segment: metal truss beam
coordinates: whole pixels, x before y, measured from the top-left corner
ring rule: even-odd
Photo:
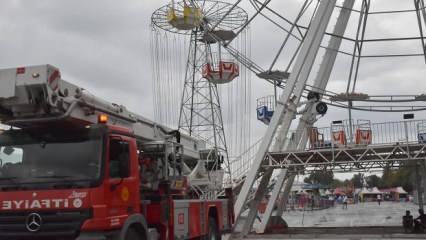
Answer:
[[[425,32],[426,29],[423,29],[423,23],[426,27],[426,15],[425,4],[424,0],[414,0],[414,4],[415,6],[418,24],[419,28],[421,44],[422,44],[422,49],[424,54],[425,62],[426,64],[426,43],[424,38]]]
[[[393,145],[373,145],[369,146],[352,148],[322,149],[317,149],[306,151],[283,152],[267,153],[266,160],[264,167],[273,168],[286,168],[298,170],[321,169],[328,169],[332,170],[338,167],[349,167],[352,169],[345,169],[348,171],[362,167],[368,167],[373,168],[375,167],[382,168],[388,163],[408,161],[422,161],[426,159],[426,144],[414,144],[404,145],[397,144]]]

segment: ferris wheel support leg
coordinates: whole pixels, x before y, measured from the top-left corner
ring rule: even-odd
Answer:
[[[287,169],[281,169],[277,178],[270,198],[269,198],[267,206],[264,214],[263,215],[262,220],[259,227],[256,230],[257,233],[264,233],[275,206],[276,206],[276,201],[277,201],[286,178],[287,176]]]
[[[313,86],[315,90],[321,91],[325,89],[327,85],[334,65],[337,57],[338,52],[336,51],[341,47],[342,38],[332,37],[328,44],[327,49],[320,65],[319,71],[315,78]],[[306,107],[307,111],[303,114],[299,121],[296,131],[296,137],[297,149],[301,150],[305,149],[308,139],[307,129],[313,126],[313,124],[316,120],[316,116],[317,114],[315,108],[315,102],[308,102]],[[336,24],[333,31],[333,35],[338,36],[343,36],[346,30],[348,22],[350,18],[355,1],[356,0],[345,0],[342,8],[337,19]],[[279,148],[283,150],[284,145],[282,141],[282,144]],[[282,133],[278,133],[278,135],[283,135]],[[321,94],[319,98],[322,98]]]
[[[337,57],[338,52],[337,51],[340,47],[342,42],[342,38],[332,37],[329,42],[324,56],[320,65],[319,71],[315,78],[313,88],[314,86],[314,90],[324,91],[327,85]],[[312,127],[316,120],[316,116],[317,114],[315,108],[314,109],[315,103],[310,101],[306,107],[307,110],[299,120],[296,132],[299,139],[297,139],[298,143],[297,150],[304,150],[308,141],[308,135],[307,130]],[[345,32],[354,6],[355,0],[345,0],[342,8],[337,19],[336,24],[333,30],[333,35],[338,36],[343,36]],[[320,95],[320,101],[323,96]]]
[[[418,167],[416,167],[415,172],[416,185],[417,193],[417,200],[419,207],[419,209],[423,209],[424,211],[424,199],[423,197],[424,193],[422,188],[421,187],[422,177],[424,182],[423,173],[422,175],[421,173],[423,169],[421,169]],[[424,184],[426,183],[422,183]],[[417,166],[417,163],[416,164]]]
[[[426,159],[422,161],[421,160],[420,166],[421,164],[421,168],[420,168],[422,173],[423,179],[423,195],[424,205],[426,201]]]
[[[292,107],[291,105],[297,106],[300,100],[301,96],[303,92],[308,78],[310,74],[318,52],[319,47],[323,38],[325,31],[330,19],[329,14],[333,12],[334,5],[333,7],[322,13],[323,20],[327,20],[317,26],[317,37],[310,42],[311,46],[311,52],[307,54],[305,58],[300,61],[304,61],[302,66],[298,72],[296,66],[296,64],[288,82],[289,82],[294,78],[298,79],[296,84],[294,86],[292,94],[293,94],[291,99],[289,98],[284,101],[281,98],[277,105],[284,103],[287,107]],[[281,151],[284,145],[285,140],[289,131],[291,123],[296,117],[296,109],[292,109],[295,111],[290,113],[287,111],[283,118],[281,127],[277,130],[276,135],[276,142],[280,144],[278,147]],[[289,86],[287,85],[283,92],[283,96],[285,95],[287,90]],[[330,4],[335,4],[336,1],[326,1]],[[313,23],[320,20],[314,19]],[[304,52],[302,52],[304,45],[301,50],[301,54]],[[310,29],[314,27],[316,26],[311,26]],[[300,60],[299,58],[296,60]],[[276,114],[276,110],[274,114]]]
[[[294,181],[296,177],[296,174],[291,174],[288,178],[285,184],[283,192],[281,195],[280,200],[278,203],[276,214],[277,217],[281,217],[286,209],[287,207],[287,203],[291,189],[293,185]]]
[[[271,121],[254,160],[251,169],[248,173],[240,193],[235,204],[234,209],[236,220],[236,226],[241,220],[241,216],[252,188],[260,170],[265,157],[282,119],[282,132],[284,136],[287,134],[292,121],[295,116],[295,112],[289,109],[290,99],[297,105],[300,100],[320,46],[335,6],[337,0],[331,0],[327,1],[321,1],[318,10],[313,19],[311,26],[308,30],[303,44],[295,62],[293,70],[288,80],[285,88],[281,96]]]
[[[272,228],[282,228],[280,229],[287,227],[287,224],[282,217],[283,214],[287,207],[288,198],[296,176],[295,174],[290,174],[290,175],[285,182],[283,191],[280,196],[279,200],[277,204],[277,208],[274,216],[270,216],[269,218],[262,219],[262,223],[266,224],[264,229],[262,233],[272,230]],[[263,229],[258,229],[261,230]]]
[[[416,11],[419,29],[421,40],[421,44],[423,48],[423,51],[425,55],[425,64],[426,62],[426,43],[424,39],[423,40],[424,33],[422,21],[422,19],[424,23],[426,26],[426,13],[425,4],[424,0],[414,0],[414,3]]]
[[[285,183],[284,191],[279,201],[277,210],[275,216],[271,218],[271,212],[267,211],[274,208],[278,195],[273,194],[281,191],[282,185],[280,181],[284,181],[287,174],[287,170],[281,170],[280,174],[277,179],[277,183],[281,184],[275,184],[273,192],[267,207],[260,226],[257,230],[258,233],[262,233],[269,230],[267,228],[280,223],[284,223],[284,221],[280,221],[284,211],[289,195],[289,193],[294,182],[295,175],[290,176]],[[327,84],[337,56],[337,51],[340,47],[342,40],[341,38],[332,38],[329,42],[328,46],[317,76],[316,77],[314,83],[314,88],[325,89]],[[296,145],[298,150],[303,150],[306,146],[308,139],[307,129],[312,126],[316,119],[316,112],[314,108],[314,102],[308,102],[307,110],[299,120],[295,138]],[[333,34],[337,36],[342,36],[346,29],[351,13],[351,9],[353,8],[355,0],[345,0],[343,7],[338,17],[336,26],[334,27]],[[276,142],[274,148],[278,151],[284,148],[284,141],[279,138]],[[283,137],[284,133],[280,135]],[[281,131],[281,127],[280,129],[277,131]]]
[[[260,182],[257,190],[255,194],[254,198],[249,207],[249,212],[247,217],[243,224],[243,227],[241,231],[240,238],[242,238],[249,234],[252,228],[254,221],[258,215],[258,212],[259,206],[264,197],[267,192],[269,182],[272,176],[273,170],[273,168],[271,168],[266,170]]]

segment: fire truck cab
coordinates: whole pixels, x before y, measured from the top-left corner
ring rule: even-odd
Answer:
[[[199,168],[189,168],[187,162],[200,162],[199,151],[206,147],[203,142],[162,126],[130,112],[123,106],[106,102],[63,80],[58,69],[49,65],[0,70],[0,123],[4,125],[0,133],[0,239],[76,239],[80,240],[109,239],[131,240],[142,239],[188,239],[204,237],[220,240],[222,232],[230,229],[233,222],[232,197],[201,199],[190,189],[194,187],[188,177]]]

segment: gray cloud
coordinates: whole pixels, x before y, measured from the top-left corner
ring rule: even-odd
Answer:
[[[75,1],[55,0],[25,1],[20,0],[3,1],[0,10],[0,67],[9,67],[49,63],[59,67],[65,78],[88,89],[95,94],[112,101],[124,104],[132,110],[153,119],[152,73],[150,61],[150,17],[152,12],[170,1],[108,0]],[[362,59],[358,89],[363,92],[383,94],[414,93],[426,93],[426,68],[422,58],[400,58],[391,60],[369,59]],[[251,28],[253,61],[267,69],[286,34],[262,17],[258,17],[253,22]],[[371,17],[367,31],[369,37],[412,35],[418,35],[414,13],[407,16],[401,14],[389,18]],[[254,118],[255,99],[272,93],[272,87],[253,76],[252,83],[252,125],[253,139],[261,138],[266,127]],[[329,89],[340,93],[345,90],[350,58],[346,56],[340,56],[333,72]],[[386,46],[366,46],[366,53],[380,53],[392,50],[397,52],[406,49],[420,51],[420,42],[405,42]],[[294,19],[301,4],[301,0],[292,1],[273,1],[270,6],[290,19]],[[412,1],[377,0],[372,2],[372,10],[397,9],[413,9]],[[329,115],[321,120],[320,124],[328,125],[332,119],[347,117],[346,111],[332,109]],[[291,50],[286,50],[285,55],[281,57],[276,66],[281,69],[285,67],[290,57]],[[384,120],[381,114],[356,113],[355,117],[366,117],[376,121]],[[347,31],[347,35],[353,37],[355,33],[357,17],[351,17],[351,25]],[[242,5],[251,15],[254,11],[247,0]],[[344,50],[352,51],[352,44],[344,42]],[[400,119],[400,114],[389,114],[396,119]],[[291,48],[295,47],[297,42],[293,41]],[[279,23],[284,22],[274,17]],[[302,23],[307,24],[307,17]]]

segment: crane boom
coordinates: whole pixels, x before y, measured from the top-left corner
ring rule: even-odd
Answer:
[[[184,146],[184,159],[200,159],[199,151],[206,148],[205,142],[183,134],[177,133],[177,131],[158,124],[148,119],[126,109],[125,106],[108,102],[93,95],[83,88],[77,86],[62,79],[59,69],[50,65],[35,66],[5,69],[0,70],[0,122],[15,127],[39,127],[48,125],[57,121],[64,120],[74,124],[88,124],[97,123],[100,114],[108,114],[108,124],[131,129],[136,137],[149,141],[163,140],[175,137]]]

